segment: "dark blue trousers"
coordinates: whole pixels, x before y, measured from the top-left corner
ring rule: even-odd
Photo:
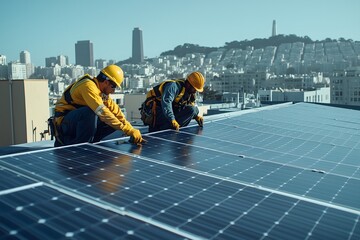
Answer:
[[[192,119],[193,119],[199,114],[199,110],[196,106],[188,105],[181,108],[173,108],[173,110],[175,117],[176,121],[179,123],[180,127],[183,127],[188,125]],[[159,131],[161,130],[170,129],[172,128],[171,121],[170,123],[168,119],[166,119],[161,108],[161,106],[157,106],[156,111],[156,115],[155,126],[149,126],[149,132]]]
[[[60,134],[60,139],[63,143],[63,145],[68,145],[73,144],[88,142],[97,142],[106,136],[116,131],[110,126],[101,121],[95,113],[88,107],[85,106],[72,111],[71,111],[65,115],[62,122],[59,130]],[[62,145],[59,141],[55,141],[55,146],[58,146]]]

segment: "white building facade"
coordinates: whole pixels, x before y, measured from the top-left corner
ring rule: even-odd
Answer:
[[[284,90],[280,89],[276,90],[259,90],[258,92],[260,99],[260,101],[265,102],[265,101],[280,102],[303,102],[326,103],[330,103],[331,100],[330,95],[330,88],[328,87],[325,87],[321,88],[317,88],[319,89],[301,91],[299,90]]]
[[[342,104],[347,105],[360,106],[360,68],[353,68],[349,70],[339,71],[335,72],[331,79],[331,103],[336,104]]]

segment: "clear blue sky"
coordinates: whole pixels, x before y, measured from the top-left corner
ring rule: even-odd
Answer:
[[[146,57],[156,57],[165,51],[174,49],[178,45],[189,43],[210,47],[219,47],[224,46],[226,42],[248,40],[256,38],[267,38],[271,35],[272,21],[277,20],[277,33],[286,35],[293,34],[300,36],[308,36],[313,40],[323,40],[328,37],[334,39],[345,38],[360,42],[360,0],[244,0],[103,0],[1,0],[0,41],[0,54],[7,56],[7,62],[19,60],[19,53],[23,50],[28,50],[31,54],[32,62],[38,66],[44,66],[46,57],[58,56],[62,54],[69,56],[70,63],[75,63],[75,43],[79,40],[90,40],[94,46],[94,58],[122,60],[131,57],[132,30],[137,26],[143,31],[144,53]]]

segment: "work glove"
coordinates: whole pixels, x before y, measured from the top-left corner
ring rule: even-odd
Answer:
[[[203,127],[203,121],[204,121],[202,116],[196,116],[195,119],[199,126],[202,127]]]
[[[133,130],[132,128],[132,130],[128,132],[128,134],[130,137],[130,142],[133,143],[137,144],[140,143],[144,142],[144,141],[141,134],[139,130],[134,128]]]
[[[172,128],[176,130],[177,131],[179,131],[180,126],[176,120],[172,120],[171,122],[172,126]]]

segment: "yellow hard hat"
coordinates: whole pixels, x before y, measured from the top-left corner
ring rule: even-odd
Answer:
[[[120,87],[120,86],[124,79],[124,75],[123,71],[119,66],[115,65],[110,65],[101,70],[101,74],[102,73],[107,77],[113,82],[118,86],[116,87]]]
[[[205,79],[203,75],[199,72],[192,72],[192,73],[188,75],[187,79],[192,86],[199,92],[203,92],[203,88],[205,83]]]

